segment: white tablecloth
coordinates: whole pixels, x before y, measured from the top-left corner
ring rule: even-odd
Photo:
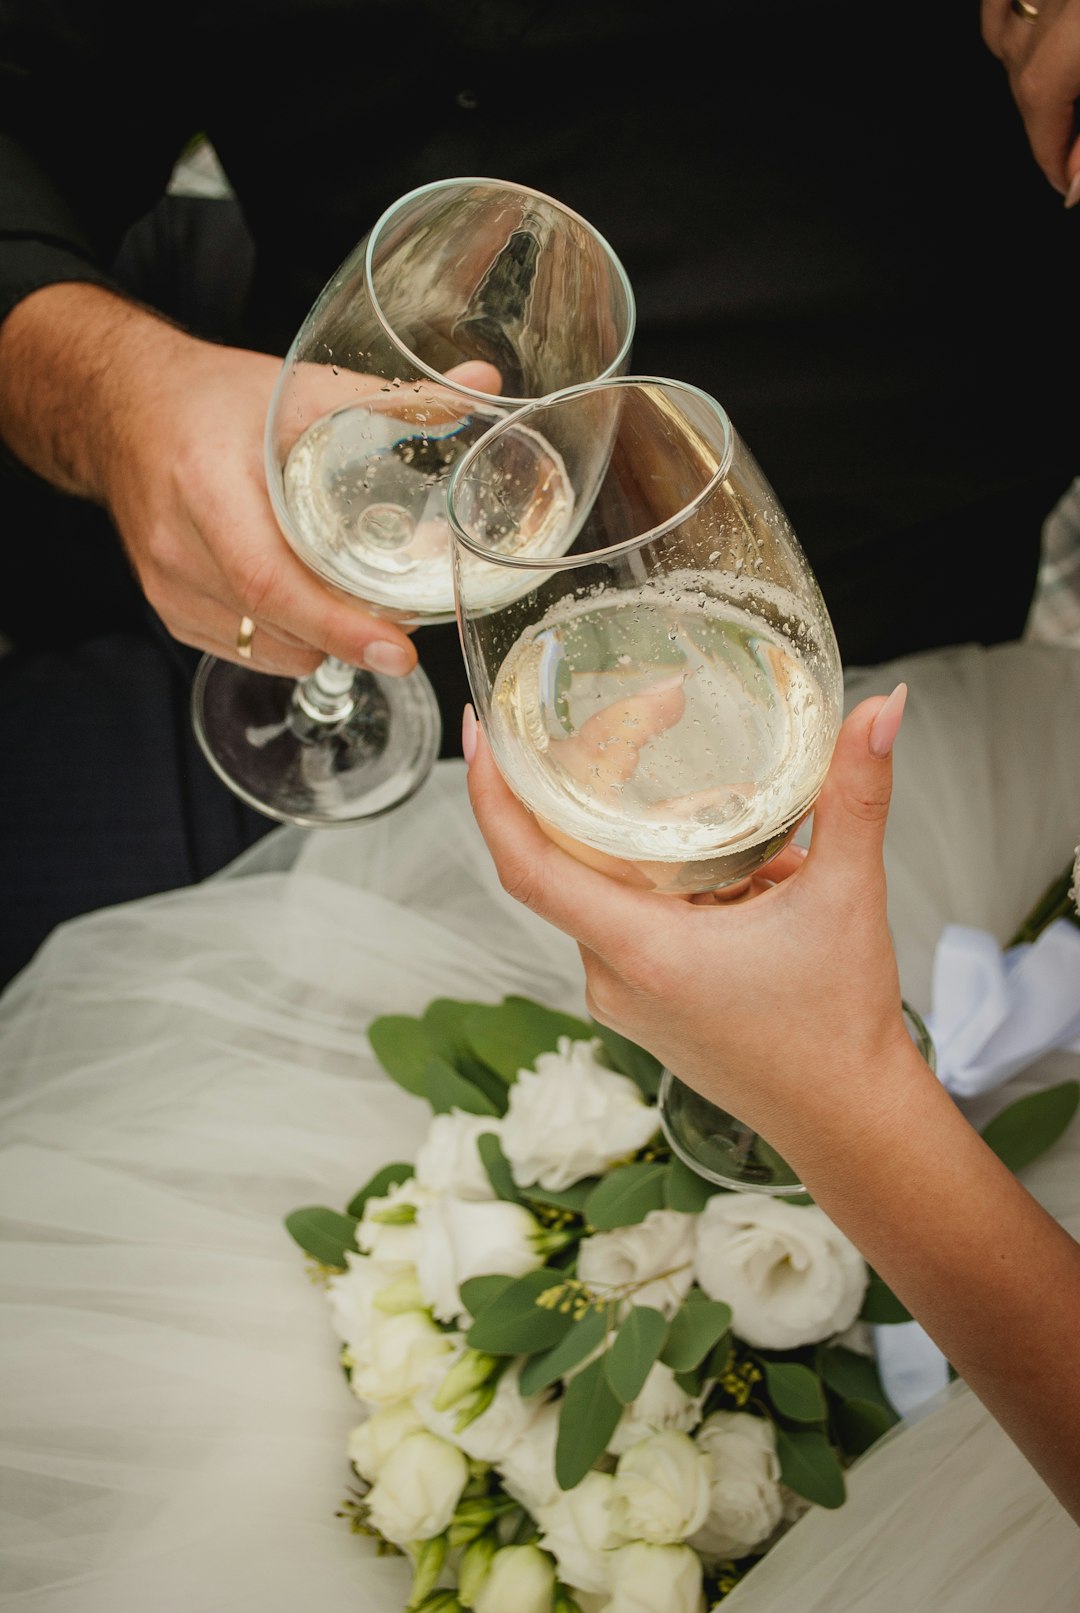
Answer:
[[[206,885],[109,910],[62,926],[0,1001],[0,1608],[20,1613],[399,1613],[410,1578],[400,1559],[380,1558],[335,1515],[350,1483],[344,1438],[356,1419],[321,1297],[282,1224],[290,1209],[314,1202],[340,1208],[382,1163],[412,1157],[429,1112],[384,1077],[365,1044],[365,1024],[379,1012],[417,1013],[436,995],[495,1001],[516,991],[583,1013],[577,950],[501,892],[468,808],[461,763],[445,762],[412,803],[366,826],[310,833],[282,829]],[[906,997],[925,1011],[935,944],[946,921],[975,924],[1005,939],[1080,836],[1080,652],[1020,645],[937,653],[850,675],[849,702],[908,678],[912,693],[896,756],[897,789],[888,838],[890,910]],[[1080,1603],[1080,1534],[966,1391],[885,1441],[850,1473],[847,1505],[806,1516],[724,1605],[735,1613],[884,1613],[895,1610],[1072,1613]],[[1024,1176],[1050,1209],[1080,1235],[1080,1124]],[[1020,1091],[1079,1074],[1076,1054],[1054,1053],[978,1104],[977,1120]]]

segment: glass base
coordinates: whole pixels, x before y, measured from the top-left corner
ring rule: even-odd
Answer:
[[[733,1190],[759,1192],[775,1196],[793,1196],[805,1193],[805,1188],[785,1160],[760,1135],[677,1079],[667,1068],[662,1072],[657,1099],[661,1128],[674,1154],[693,1172],[719,1186]],[[935,1050],[928,1028],[918,1013],[905,1001],[901,1004],[908,1031],[930,1068],[935,1069]]]
[[[754,1131],[689,1087],[665,1069],[662,1074],[658,1096],[659,1119],[665,1136],[674,1153],[692,1172],[724,1188],[782,1196],[803,1195],[805,1189],[787,1162]]]
[[[192,696],[193,727],[213,770],[240,799],[274,820],[304,827],[342,826],[392,810],[413,795],[429,776],[439,753],[442,729],[437,701],[429,681],[419,666],[405,677],[391,678],[355,669],[342,716],[318,717],[298,699],[302,686],[298,680],[261,673],[206,655],[197,669]]]

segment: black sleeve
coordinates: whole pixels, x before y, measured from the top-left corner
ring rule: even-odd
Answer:
[[[185,76],[161,83],[161,50],[152,48],[150,7],[137,11],[125,0],[0,0],[0,320],[28,293],[52,283],[75,280],[115,286],[111,268],[127,229],[159,200],[185,139],[197,131],[197,111],[183,107]]]

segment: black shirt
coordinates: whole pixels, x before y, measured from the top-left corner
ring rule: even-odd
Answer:
[[[529,182],[571,204],[601,230],[624,262],[636,292],[639,326],[630,368],[693,381],[720,399],[775,487],[818,574],[849,665],[957,640],[991,642],[1019,634],[1030,595],[1043,516],[1080,467],[1080,434],[1071,372],[1080,212],[1068,213],[1033,161],[1002,70],[980,41],[976,6],[890,11],[846,0],[744,0],[678,8],[632,0],[259,0],[198,0],[167,12],[114,0],[0,0],[0,317],[32,288],[65,278],[114,282],[132,226],[155,208],[186,140],[207,133],[234,188],[249,255],[226,339],[282,354],[323,282],[385,207],[406,191],[435,178],[472,173]]]

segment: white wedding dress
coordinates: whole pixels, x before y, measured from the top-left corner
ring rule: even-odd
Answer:
[[[288,1211],[314,1202],[340,1208],[381,1164],[413,1157],[429,1111],[383,1076],[365,1044],[365,1026],[377,1013],[418,1013],[436,995],[495,1001],[514,992],[584,1012],[577,949],[502,893],[468,808],[462,764],[446,762],[411,803],[367,825],[324,832],[277,831],[225,874],[202,886],[108,910],[62,926],[0,1000],[0,1609],[14,1613],[400,1613],[410,1579],[401,1558],[380,1557],[335,1514],[349,1487],[345,1435],[358,1418],[339,1369],[325,1303],[282,1225]],[[1017,644],[992,650],[964,647],[851,674],[848,701],[910,682],[887,845],[892,919],[906,998],[926,1011],[935,943],[949,920],[982,927],[1004,941],[1080,839],[1080,651]],[[971,1395],[961,1389],[885,1440],[850,1473],[847,1505],[806,1515],[724,1604],[733,1613],[1001,1613],[1073,1613],[1080,1604],[1080,1534]],[[1051,1211],[1080,1236],[1080,1122],[1024,1176]],[[1080,1055],[1059,1050],[980,1103],[987,1113],[1020,1091],[1080,1075]]]

